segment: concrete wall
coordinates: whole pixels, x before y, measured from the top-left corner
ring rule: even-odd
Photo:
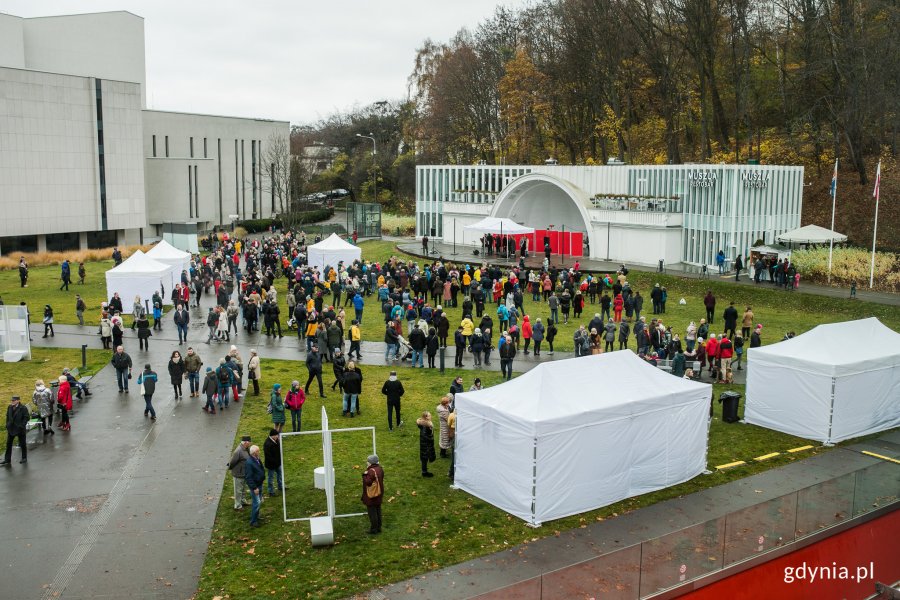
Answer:
[[[23,19],[25,68],[58,73],[140,83],[141,107],[146,107],[146,85],[144,27],[143,18],[124,11],[74,15],[65,15]]]
[[[24,20],[20,17],[0,13],[0,65],[15,68],[25,68],[24,28],[23,23]]]
[[[201,204],[199,214],[190,219],[210,225],[230,223],[229,214],[237,214],[243,219],[270,217],[273,213],[267,160],[271,136],[289,137],[289,122],[146,110],[143,114],[143,137],[146,177],[146,191],[151,225],[188,218],[172,218],[187,210],[187,163],[196,164],[198,168]],[[281,211],[277,197],[274,212]],[[256,195],[256,210],[254,214],[254,188]]]
[[[0,120],[0,208],[4,217],[0,222],[0,236],[28,235],[99,230],[101,218],[94,80],[87,78],[0,67],[0,113],[7,117]],[[144,219],[139,130],[135,126],[140,120],[139,89],[136,84],[108,83],[110,93],[103,106],[108,107],[106,145],[122,156],[107,156],[107,188],[109,228],[134,226]],[[113,206],[119,214],[113,215]]]

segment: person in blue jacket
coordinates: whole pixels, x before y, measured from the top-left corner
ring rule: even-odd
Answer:
[[[152,404],[152,397],[155,391],[155,387],[158,379],[157,374],[151,368],[151,366],[148,362],[138,377],[137,382],[141,389],[141,394],[143,395],[145,402],[144,416],[147,417],[149,415],[152,420],[156,421],[156,413]]]
[[[256,445],[252,445],[249,450],[250,458],[245,462],[244,475],[246,483],[251,493],[252,507],[251,505],[250,524],[251,527],[260,527],[259,517],[260,507],[262,500],[261,493],[263,484],[265,480],[265,470],[259,457],[260,453],[260,448]]]

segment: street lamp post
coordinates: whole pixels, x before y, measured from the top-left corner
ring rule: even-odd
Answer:
[[[377,188],[376,167],[377,169],[376,157],[377,153],[376,148],[376,141],[370,132],[368,136],[357,133],[356,136],[362,138],[368,139],[372,141],[373,147],[373,192],[374,202],[377,203]]]

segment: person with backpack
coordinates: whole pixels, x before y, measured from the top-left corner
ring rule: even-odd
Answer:
[[[206,322],[209,330],[208,338],[205,344],[209,345],[213,339],[218,339],[216,335],[219,319],[219,315],[213,306],[208,309],[208,314]]]
[[[201,409],[209,414],[216,414],[215,403],[215,399],[218,388],[215,371],[213,371],[212,367],[206,367],[206,374],[200,391],[206,395],[206,404]]]
[[[229,394],[234,384],[234,376],[232,370],[227,366],[224,358],[221,358],[218,366],[215,371],[216,376],[218,400],[218,406],[220,410],[228,408],[229,400]]]
[[[384,471],[379,463],[379,459],[377,455],[373,454],[367,458],[367,467],[362,476],[362,502],[366,507],[370,522],[370,529],[368,533],[373,534],[381,533],[382,527],[382,512],[381,510],[384,491],[383,483],[384,479]]]

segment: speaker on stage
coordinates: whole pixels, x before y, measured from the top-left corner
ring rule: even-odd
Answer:
[[[436,228],[434,227],[432,227],[430,231],[430,235],[432,238],[436,237]]]

